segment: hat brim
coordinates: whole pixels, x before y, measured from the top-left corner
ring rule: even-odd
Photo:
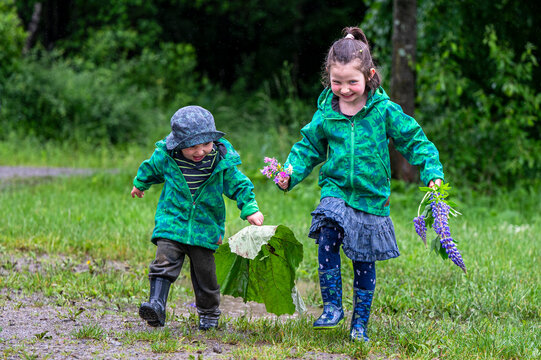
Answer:
[[[219,139],[225,135],[225,133],[218,131],[212,131],[208,132],[203,132],[195,134],[187,138],[182,139],[178,139],[172,132],[166,137],[166,146],[167,150],[171,150],[179,147],[182,149],[191,147],[196,145],[215,141]]]

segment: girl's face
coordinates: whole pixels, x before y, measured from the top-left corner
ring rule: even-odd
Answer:
[[[212,151],[213,147],[213,142],[208,142],[201,144],[195,145],[191,147],[182,149],[182,154],[185,158],[194,162],[199,162]]]
[[[346,64],[335,62],[330,67],[330,79],[332,92],[339,97],[339,100],[350,106],[360,106],[361,108],[365,105],[367,97],[366,90],[366,78],[360,70],[360,59],[355,59]],[[375,69],[370,69],[371,77],[375,73]]]

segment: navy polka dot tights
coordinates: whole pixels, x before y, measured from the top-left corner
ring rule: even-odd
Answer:
[[[318,241],[319,245],[318,254],[319,270],[327,270],[335,268],[340,268],[341,263],[340,254],[340,247],[343,237],[341,229],[332,226],[330,227],[323,227],[320,229],[320,233]],[[376,283],[376,277],[375,262],[366,262],[352,261],[354,273],[354,288],[365,290],[374,290]]]

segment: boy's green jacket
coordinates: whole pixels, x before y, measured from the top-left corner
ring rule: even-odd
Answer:
[[[318,98],[318,108],[311,121],[301,131],[303,138],[293,146],[285,164],[293,167],[289,189],[291,189],[309,175],[315,166],[325,161],[320,170],[319,181],[321,188],[321,198],[330,196],[341,198],[351,207],[369,213],[386,217],[390,213],[388,200],[390,195],[390,160],[388,148],[388,139],[392,138],[396,148],[411,164],[420,166],[421,179],[426,185],[430,181],[438,178],[443,180],[444,176],[437,149],[428,139],[415,119],[405,114],[399,105],[391,101],[381,87],[369,94],[366,105],[362,110],[350,119],[332,110],[332,91],[327,87]]]
[[[175,161],[167,152],[164,140],[157,142],[155,151],[150,159],[144,161],[140,166],[133,182],[134,186],[143,191],[148,189],[151,185],[164,183],[155,216],[155,226],[152,236],[152,240],[155,244],[157,238],[164,238],[185,244],[199,246],[214,250],[219,246],[224,235],[226,211],[223,195],[237,201],[237,205],[240,210],[242,219],[258,211],[258,206],[253,191],[254,187],[251,181],[236,166],[241,164],[240,157],[229,142],[223,138],[217,141],[225,145],[227,152],[220,160],[209,179],[197,190],[193,197],[182,173]]]

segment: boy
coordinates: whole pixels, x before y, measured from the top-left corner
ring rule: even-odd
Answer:
[[[151,158],[142,163],[133,182],[132,197],[143,197],[144,191],[154,184],[164,183],[155,216],[155,226],[151,240],[157,246],[156,257],[149,267],[150,299],[141,305],[138,313],[151,327],[164,326],[166,311],[166,303],[170,286],[179,276],[186,254],[190,259],[190,270],[199,318],[199,329],[206,330],[218,327],[220,294],[215,271],[214,252],[224,237],[225,213],[224,195],[236,201],[241,213],[241,217],[253,225],[262,225],[264,218],[257,205],[251,181],[235,167],[241,163],[239,155],[228,141],[221,137],[225,134],[216,130],[213,115],[207,110],[198,106],[187,106],[178,110],[171,119],[171,132],[165,139],[156,143],[156,148]]]

